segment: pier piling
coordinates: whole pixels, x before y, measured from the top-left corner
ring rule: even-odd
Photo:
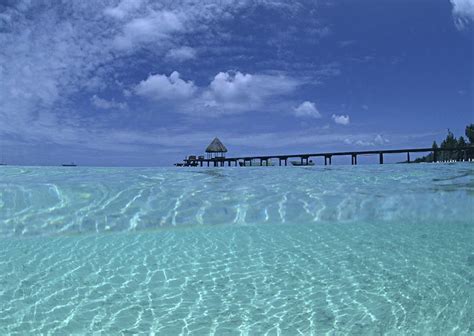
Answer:
[[[330,166],[332,163],[332,156],[328,155],[325,155],[324,158],[324,164],[327,165],[329,164]]]
[[[352,154],[352,165],[357,165],[357,156],[356,154]]]

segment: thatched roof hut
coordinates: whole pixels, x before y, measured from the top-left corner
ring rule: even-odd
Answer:
[[[220,156],[223,157],[223,153],[227,153],[227,149],[223,143],[216,137],[213,140],[208,146],[205,151],[209,154],[207,155],[210,157],[212,157],[214,153],[216,157]]]
[[[216,137],[209,145],[206,149],[206,153],[223,153],[227,152],[227,149],[221,141]]]

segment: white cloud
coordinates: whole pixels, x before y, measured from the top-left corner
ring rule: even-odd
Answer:
[[[274,111],[278,104],[278,99],[294,90],[300,84],[298,80],[280,75],[258,74],[246,74],[239,72],[219,72],[206,87],[196,87],[193,81],[182,80],[179,73],[175,71],[169,77],[161,74],[152,75],[135,86],[132,90],[135,94],[154,100],[175,100],[175,111],[193,116],[204,115],[212,117],[228,114],[236,114],[254,111]]]
[[[322,116],[313,102],[306,101],[302,103],[298,106],[299,107],[294,108],[294,115],[298,117],[308,117],[319,118]]]
[[[186,46],[181,47],[172,49],[167,52],[166,57],[169,60],[180,62],[186,61],[189,60],[196,58],[196,50],[192,48],[187,46]]]
[[[220,72],[215,76],[213,80],[210,84],[210,91],[214,98],[221,101],[229,101],[243,99],[251,99],[250,95],[251,96],[255,94],[251,89],[252,81],[255,81],[254,77],[250,74],[245,74],[238,72],[234,74],[226,72]]]
[[[101,98],[96,95],[93,95],[91,99],[91,103],[98,108],[103,109],[122,109],[122,110],[127,108],[127,104],[125,103],[116,102],[114,99],[110,100],[108,100]]]
[[[195,84],[191,81],[186,81],[180,78],[180,75],[176,70],[168,76],[159,74],[154,75],[150,75],[147,79],[142,81],[134,88],[135,94],[155,100],[168,100],[187,99],[192,97],[196,90]]]
[[[283,76],[275,75],[255,74],[255,75],[238,72],[219,72],[210,84],[210,89],[209,91],[216,100],[225,102],[243,99],[256,101],[267,97],[274,96],[291,92],[295,89],[298,84],[295,80]]]
[[[464,29],[467,24],[474,22],[474,0],[450,0],[453,7],[452,11],[455,24],[458,29]]]
[[[300,83],[298,80],[278,74],[247,74],[239,72],[220,72],[214,77],[209,86],[203,92],[199,99],[193,102],[193,110],[199,109],[204,113],[215,116],[225,114],[231,114],[242,113],[254,110],[267,110],[272,107],[279,98],[294,91]]]
[[[351,122],[350,121],[349,115],[337,115],[333,114],[332,117],[332,118],[336,124],[347,125]]]
[[[139,17],[132,20],[125,25],[122,33],[117,36],[114,41],[114,45],[119,49],[130,49],[141,43],[157,42],[169,39],[175,33],[184,31],[184,15],[165,10],[153,12],[147,16],[143,17]]]

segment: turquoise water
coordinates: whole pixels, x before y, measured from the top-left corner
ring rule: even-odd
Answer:
[[[32,168],[0,167],[0,334],[103,334],[288,335],[472,335],[474,331],[474,164],[367,165],[365,166],[228,168]]]

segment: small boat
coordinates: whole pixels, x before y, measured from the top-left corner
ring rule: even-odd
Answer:
[[[71,163],[67,164],[62,164],[63,167],[74,167],[78,166],[74,163]]]
[[[307,163],[303,162],[303,163],[300,161],[290,161],[293,166],[313,166],[316,164],[311,160],[310,159]]]

